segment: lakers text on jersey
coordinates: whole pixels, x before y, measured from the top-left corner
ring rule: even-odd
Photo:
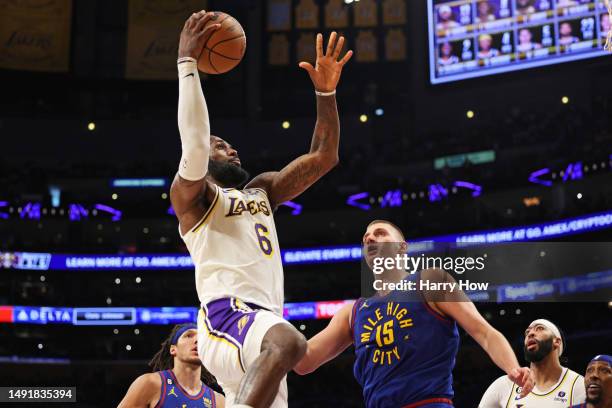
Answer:
[[[262,307],[282,316],[283,292],[283,272],[279,246],[273,217],[272,208],[264,190],[257,188],[241,190],[233,189],[225,189],[215,186],[215,197],[208,210],[194,228],[182,236],[194,262],[196,273],[196,289],[202,305],[217,299],[234,297]]]

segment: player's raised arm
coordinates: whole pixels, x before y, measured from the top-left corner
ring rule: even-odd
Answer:
[[[204,180],[208,167],[210,147],[210,127],[207,107],[200,82],[197,65],[197,60],[207,39],[219,26],[218,24],[206,26],[214,14],[201,11],[192,15],[186,22],[180,36],[178,65],[179,85],[178,124],[181,139],[182,155],[178,171],[171,188],[170,194],[173,208],[183,228],[188,229],[195,223],[203,210],[196,205],[200,201],[206,202],[205,192],[207,184]]]
[[[535,384],[529,368],[520,366],[513,350],[505,337],[485,320],[462,290],[458,289],[452,292],[446,292],[442,298],[434,298],[438,301],[428,303],[434,303],[435,308],[456,321],[487,353],[496,365],[505,372],[512,381],[522,387],[521,398],[530,393]],[[422,272],[422,279],[432,281],[457,282],[445,271],[431,269]],[[427,299],[431,297],[426,294]]]
[[[335,314],[326,328],[308,340],[307,350],[304,356],[294,368],[294,371],[300,375],[308,374],[314,371],[322,365],[336,357],[353,343],[350,326],[350,316],[354,302],[345,305]]]
[[[334,167],[339,162],[338,153],[340,128],[335,95],[335,91],[344,65],[348,62],[352,55],[352,51],[348,51],[343,58],[339,59],[344,43],[344,37],[338,37],[335,31],[330,36],[325,54],[323,50],[323,36],[319,33],[316,38],[316,62],[314,68],[309,62],[300,62],[299,66],[307,71],[313,83],[317,97],[317,119],[311,144],[310,151],[294,160],[280,171],[263,173],[252,180],[247,187],[261,187],[266,190],[271,203],[274,207],[294,198],[303,192]]]

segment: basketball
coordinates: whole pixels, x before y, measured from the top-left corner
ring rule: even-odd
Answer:
[[[207,26],[215,24],[221,24],[221,27],[213,33],[206,43],[198,60],[198,69],[208,74],[221,74],[229,71],[239,64],[244,55],[246,47],[246,37],[243,29],[240,23],[234,17],[222,12],[214,12],[213,18],[208,22]]]

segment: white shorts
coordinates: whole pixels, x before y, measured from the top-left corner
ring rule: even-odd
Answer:
[[[265,335],[272,326],[289,323],[281,317],[267,310],[259,308],[255,305],[245,303],[235,298],[225,298],[212,301],[202,307],[198,315],[198,354],[205,367],[214,375],[225,394],[227,407],[232,407],[241,381],[246,371],[261,352],[261,344]],[[288,404],[286,377],[281,382],[278,393],[270,408],[286,408]]]

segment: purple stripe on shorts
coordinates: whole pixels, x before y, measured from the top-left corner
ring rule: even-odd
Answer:
[[[257,312],[264,309],[256,305],[246,303],[234,298],[218,299],[208,303],[204,307],[208,328],[213,334],[227,339],[241,348],[244,344],[245,337],[254,321]]]

